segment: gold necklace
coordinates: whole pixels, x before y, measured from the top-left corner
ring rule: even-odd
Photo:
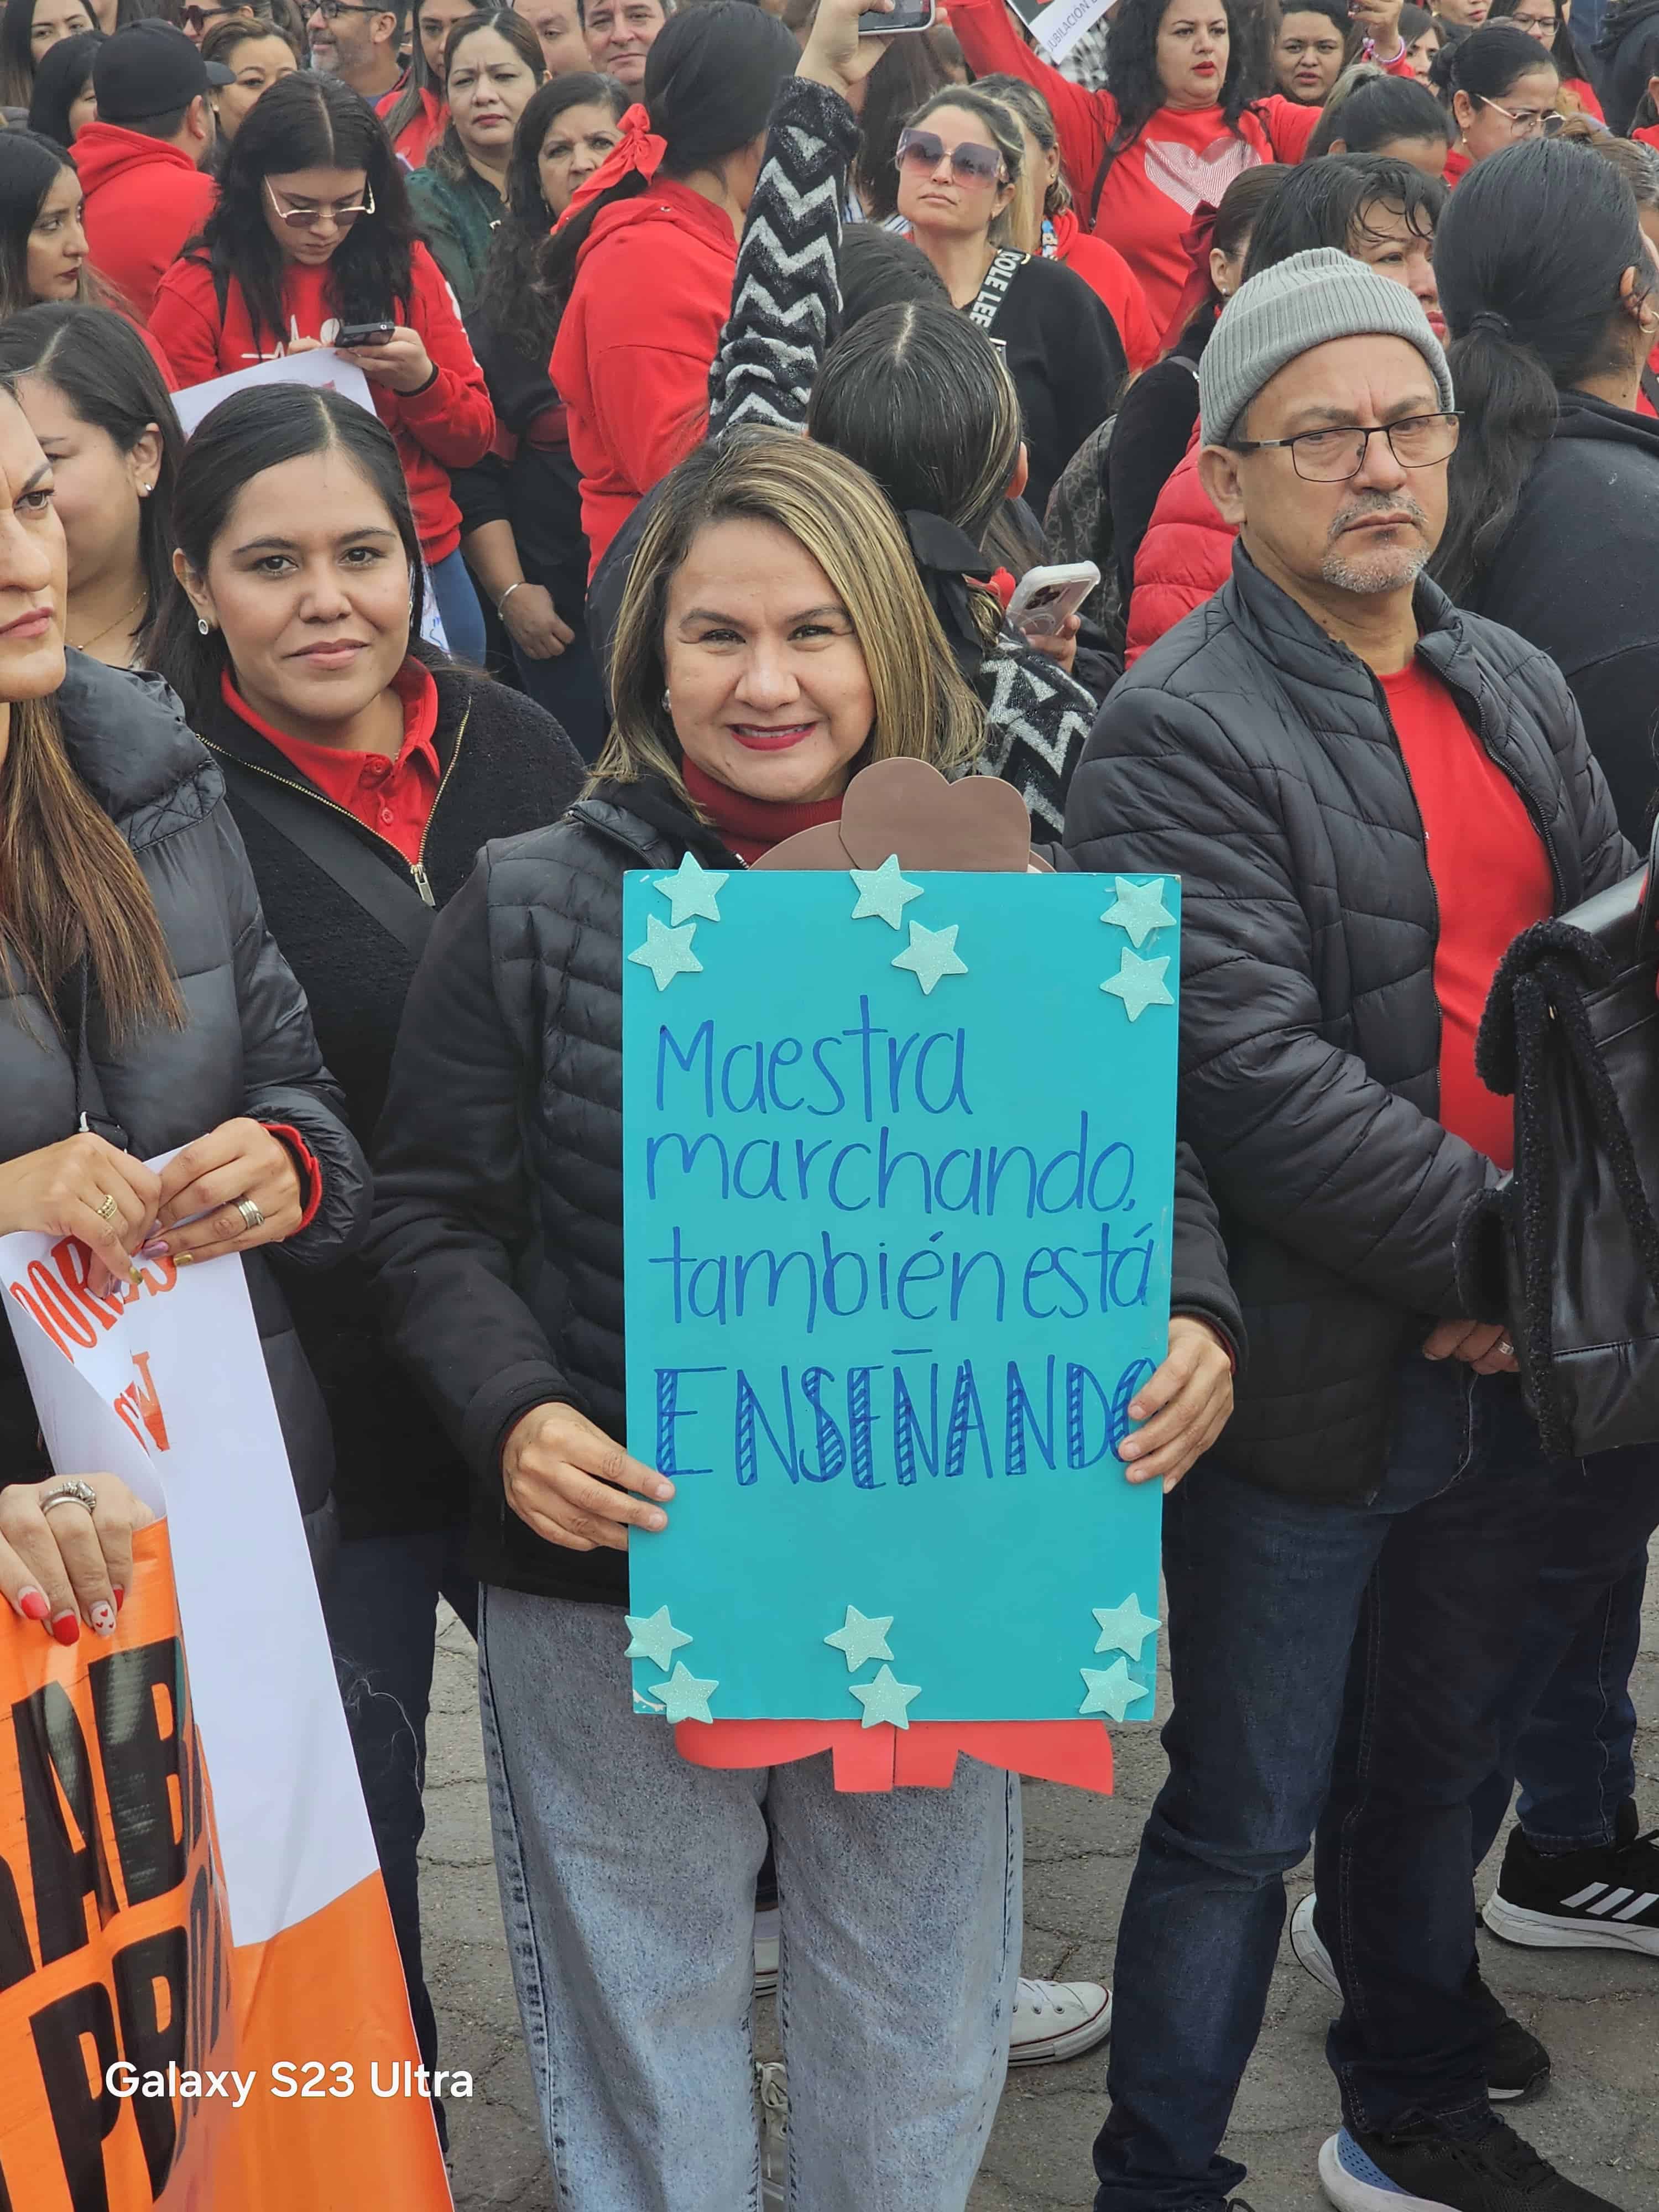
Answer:
[[[74,649],[85,653],[112,631],[124,624],[130,635],[133,619],[146,605],[148,599],[147,588],[127,610],[85,641],[77,645],[66,639],[66,642],[72,644]]]

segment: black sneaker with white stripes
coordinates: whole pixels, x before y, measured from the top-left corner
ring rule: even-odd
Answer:
[[[1545,1855],[1530,1844],[1517,1826],[1510,1836],[1498,1884],[1482,1914],[1487,1929],[1506,1942],[1534,1948],[1599,1948],[1633,1950],[1659,1956],[1659,1830],[1640,1834],[1637,1807],[1632,1800],[1620,1808],[1613,1844],[1562,1854]]]

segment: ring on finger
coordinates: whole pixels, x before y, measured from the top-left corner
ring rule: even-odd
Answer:
[[[113,1195],[106,1193],[103,1194],[101,1201],[94,1210],[97,1216],[111,1225],[115,1224],[119,1218],[117,1201]]]
[[[61,1482],[41,1495],[39,1504],[43,1515],[56,1507],[72,1503],[82,1507],[89,1513],[95,1510],[98,1502],[97,1493],[91,1485],[79,1479],[70,1479]]]
[[[1507,1358],[1514,1357],[1515,1348],[1511,1341],[1506,1338],[1500,1340],[1498,1349],[1501,1356]]]
[[[257,1230],[264,1224],[266,1218],[256,1201],[245,1194],[233,1201],[235,1209],[240,1215],[246,1230],[250,1231]]]

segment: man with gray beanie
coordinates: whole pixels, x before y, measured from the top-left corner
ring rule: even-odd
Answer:
[[[1145,654],[1105,704],[1070,792],[1066,836],[1080,866],[1109,873],[1178,873],[1182,882],[1181,1120],[1218,1200],[1249,1342],[1230,1428],[1167,1501],[1164,1557],[1175,1708],[1164,1736],[1171,1771],[1148,1820],[1119,1936],[1110,2114],[1096,2145],[1097,2212],[1218,2212],[1244,2173],[1219,2148],[1261,2020],[1285,1915],[1284,1877],[1314,1839],[1320,1915],[1346,2002],[1328,2039],[1345,2123],[1320,2153],[1321,2184],[1344,2212],[1611,2212],[1496,2120],[1487,2100],[1492,2005],[1476,1968],[1469,1798],[1496,1763],[1498,1718],[1547,1540],[1553,1487],[1502,1329],[1471,1320],[1455,1279],[1454,1241],[1463,1207],[1510,1163],[1510,1109],[1478,1079],[1474,1038],[1494,970],[1518,931],[1616,881],[1634,866],[1559,671],[1512,632],[1457,610],[1422,572],[1442,532],[1458,419],[1444,355],[1412,294],[1335,250],[1314,250],[1251,276],[1224,309],[1200,364],[1201,482],[1239,538],[1230,582]]]

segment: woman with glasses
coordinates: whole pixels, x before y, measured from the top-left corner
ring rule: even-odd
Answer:
[[[1489,21],[1510,21],[1549,51],[1561,76],[1559,106],[1565,113],[1587,113],[1600,122],[1606,120],[1598,98],[1585,73],[1587,66],[1571,30],[1571,0],[1494,0]]]
[[[216,88],[213,95],[222,156],[236,135],[253,104],[273,84],[295,73],[301,64],[299,47],[289,33],[273,22],[240,14],[212,26],[202,41],[204,60],[219,63],[234,73],[231,83]]]
[[[594,567],[641,496],[685,456],[703,433],[708,374],[730,307],[738,239],[763,158],[768,119],[777,85],[793,72],[800,50],[781,23],[742,0],[714,0],[671,18],[645,58],[642,105],[627,110],[617,148],[572,197],[544,258],[543,278],[550,307],[561,317],[550,374],[566,404],[571,458],[580,473],[583,524]]]
[[[35,70],[45,54],[57,43],[89,33],[97,27],[86,0],[6,0],[3,15],[0,16],[0,106],[27,108],[31,101]]]
[[[482,615],[459,550],[460,519],[447,471],[477,462],[489,448],[495,427],[487,391],[441,270],[414,234],[403,173],[374,110],[348,87],[318,71],[291,75],[261,94],[238,131],[223,168],[219,201],[202,234],[162,279],[151,324],[184,386],[199,383],[275,356],[333,343],[343,329],[374,325],[365,342],[338,349],[368,380],[376,410],[398,444],[446,637],[457,655],[477,661],[485,649]]]
[[[1449,187],[1458,185],[1471,167],[1531,137],[1553,135],[1562,121],[1557,107],[1561,76],[1550,53],[1513,23],[1489,26],[1444,49],[1435,61],[1432,79],[1459,134],[1447,158],[1443,177]]]
[[[1112,413],[1127,370],[1124,345],[1108,307],[1082,280],[1057,263],[1020,252],[1012,245],[1013,205],[1025,155],[1018,120],[1006,108],[975,88],[948,87],[922,103],[899,137],[897,210],[957,306],[1000,346],[1020,398],[1030,474],[1024,495],[1040,517],[1055,478],[1087,436]]]
[[[541,47],[530,25],[510,8],[471,13],[452,29],[446,43],[443,70],[448,98],[448,122],[441,139],[409,181],[410,204],[417,228],[447,279],[464,314],[472,306],[495,231],[504,216],[506,182],[517,122],[545,75]]]

